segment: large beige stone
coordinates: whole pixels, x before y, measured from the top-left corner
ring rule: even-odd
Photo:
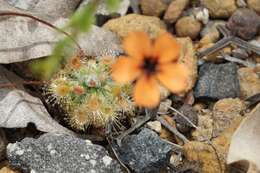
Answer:
[[[193,88],[196,82],[197,78],[197,58],[195,55],[194,47],[192,41],[189,37],[185,37],[187,38],[179,38],[177,39],[180,44],[182,48],[181,50],[181,54],[179,60],[180,63],[184,63],[187,68],[189,69],[189,73],[188,86],[184,92],[185,93],[186,93]]]
[[[206,7],[209,11],[210,12],[210,16],[216,18],[227,18],[231,16],[233,12],[237,9],[236,5],[236,1],[234,0],[201,0],[202,5]]]
[[[162,21],[157,17],[140,15],[138,14],[131,14],[115,19],[109,20],[103,27],[116,33],[122,38],[126,36],[127,36],[128,33],[134,31],[143,31],[147,33],[148,33],[151,38],[155,38],[159,33],[160,31],[165,30],[166,30],[166,27],[163,21]]]
[[[260,15],[260,0],[247,0],[247,1],[249,8],[253,9],[254,10]]]

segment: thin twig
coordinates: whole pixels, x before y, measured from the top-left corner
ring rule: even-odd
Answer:
[[[171,145],[177,149],[178,150],[182,150],[183,148],[183,146],[173,143],[165,139],[160,139],[167,143]]]
[[[211,47],[201,52],[198,52],[197,54],[198,58],[201,58],[208,55],[213,53],[231,44],[233,44],[246,50],[249,51],[255,52],[256,54],[260,55],[260,47],[258,47],[252,44],[245,41],[240,38],[233,35],[231,33],[225,26],[219,25],[218,24],[217,28],[221,33],[224,37],[216,43]]]
[[[127,130],[125,131],[120,135],[116,138],[117,142],[118,145],[121,146],[121,143],[124,138],[128,135],[135,131],[137,129],[141,127],[152,118],[149,116],[145,116],[144,118],[139,121]]]
[[[118,155],[111,142],[109,138],[110,137],[106,137],[107,140],[110,147],[113,152],[114,155],[122,167],[124,167],[124,169],[128,172],[126,173],[131,173],[127,166],[122,162]]]
[[[256,65],[250,62],[239,59],[235,57],[229,56],[231,55],[225,54],[222,50],[221,52],[221,56],[227,61],[234,62],[245,66],[246,67],[255,67]]]
[[[175,112],[185,119],[193,128],[198,129],[198,128],[193,122],[192,123],[190,119],[189,121],[189,118],[185,115],[180,112],[176,109],[172,107],[165,104],[165,106],[169,108],[171,110]]]
[[[166,120],[159,116],[157,116],[156,119],[165,127],[171,132],[181,139],[184,143],[186,143],[190,142],[188,139],[175,128],[170,125]]]

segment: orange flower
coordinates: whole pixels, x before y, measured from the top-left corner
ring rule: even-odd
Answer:
[[[134,88],[133,96],[136,103],[138,105],[151,108],[156,106],[160,103],[160,99],[159,82],[174,93],[179,93],[185,90],[187,86],[188,72],[186,66],[177,62],[180,54],[180,46],[172,35],[166,32],[162,33],[153,41],[151,41],[146,33],[142,32],[133,32],[128,35],[123,42],[123,47],[128,56],[121,56],[117,61],[112,67],[112,77],[116,82],[123,83],[127,83],[136,80],[136,84]]]

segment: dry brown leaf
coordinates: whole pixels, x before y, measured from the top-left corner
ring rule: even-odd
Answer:
[[[247,116],[240,125],[239,127],[234,134],[232,138],[231,144],[229,150],[227,161],[227,163],[232,163],[241,160],[246,160],[253,163],[257,166],[258,169],[260,169],[260,136],[259,138],[260,132],[260,104],[258,104]]]
[[[13,83],[20,83],[20,85],[16,85],[17,89],[7,88],[0,89],[0,127],[9,128],[22,128],[27,127],[28,123],[34,123],[36,127],[39,131],[45,132],[60,133],[70,134],[74,135],[74,133],[62,126],[51,118],[41,101],[41,100],[26,93],[21,85],[21,80],[16,76],[7,70],[2,66],[0,66],[0,84]]]

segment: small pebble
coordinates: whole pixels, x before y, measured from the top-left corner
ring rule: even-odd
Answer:
[[[209,13],[208,9],[204,8],[198,8],[198,10],[195,10],[194,14],[196,19],[199,21],[200,21],[205,25],[208,23],[209,19]]]
[[[190,37],[191,39],[195,39],[199,34],[202,28],[202,24],[192,16],[186,16],[181,18],[177,21],[177,22],[175,26],[176,32],[179,37]]]
[[[154,16],[158,16],[159,17],[163,12],[164,11],[166,10],[167,6],[162,0],[140,0],[140,3],[141,9],[144,15]]]
[[[156,131],[154,132],[160,133],[162,128],[161,123],[158,121],[150,121],[147,123],[147,127],[150,129]]]
[[[247,6],[247,2],[246,4],[245,0],[237,0],[236,3],[238,7],[243,8]]]
[[[232,15],[229,19],[227,25],[228,29],[234,34],[240,37],[245,40],[248,40],[253,39],[256,35],[258,31],[258,29],[260,25],[260,17],[257,13],[252,10],[245,8],[241,9],[239,9],[232,14]]]

